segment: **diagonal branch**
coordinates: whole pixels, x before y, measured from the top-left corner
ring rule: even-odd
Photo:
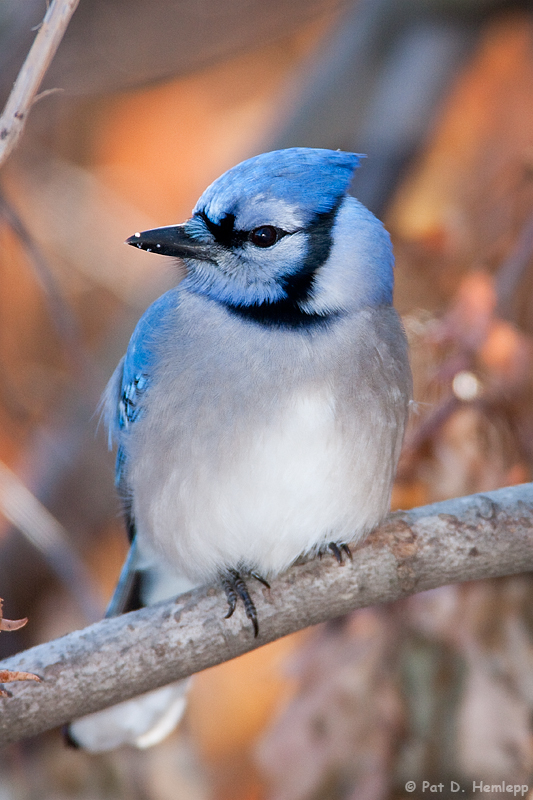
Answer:
[[[70,20],[80,0],[52,0],[27,57],[19,73],[0,119],[0,167],[5,162],[16,145],[22,133],[27,117],[32,106],[38,89],[57,49]]]
[[[223,662],[290,633],[365,606],[392,601],[407,595],[451,583],[515,574],[533,569],[533,483],[480,494],[393,514],[353,553],[353,561],[339,567],[333,558],[315,559],[296,565],[273,582],[271,592],[257,584],[252,586],[260,621],[259,637],[255,639],[241,609],[229,620],[224,620],[225,602],[221,589],[209,587],[184,594],[175,600],[101,622],[48,643],[33,648],[1,663],[0,669],[24,670],[41,676],[42,684],[14,684],[11,697],[0,701],[0,745],[55,727],[69,720]]]

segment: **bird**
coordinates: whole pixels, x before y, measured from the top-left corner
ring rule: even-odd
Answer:
[[[116,482],[132,547],[107,614],[112,616],[201,584],[218,582],[225,588],[228,618],[241,601],[255,637],[261,627],[250,583],[256,579],[266,584],[300,558],[330,552],[341,562],[386,516],[413,391],[406,336],[399,316],[393,305],[394,261],[390,237],[383,224],[348,191],[361,155],[329,149],[296,147],[259,154],[227,170],[203,192],[187,222],[135,233],[126,244],[184,262],[185,277],[149,307],[136,326],[126,352],[104,392],[103,407],[111,441],[117,444]],[[182,683],[176,688],[174,720],[184,708]],[[83,743],[84,733],[76,721],[71,727],[72,738]],[[165,731],[173,720],[158,726]]]

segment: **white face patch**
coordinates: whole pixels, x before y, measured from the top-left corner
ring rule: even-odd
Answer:
[[[222,301],[232,304],[250,304],[275,301],[285,296],[281,277],[296,273],[305,254],[307,245],[305,232],[298,232],[284,237],[270,248],[260,248],[248,242],[232,251],[220,247],[217,252],[217,264],[190,261],[189,273],[196,290]]]
[[[390,302],[387,293],[391,291],[393,262],[390,238],[383,226],[368,210],[352,197],[346,197],[337,215],[332,233],[333,244],[328,259],[316,272],[312,296],[301,307],[309,313],[329,313],[341,310],[346,311],[369,305]]]
[[[298,270],[306,251],[306,234],[299,232],[284,237],[270,248],[260,248],[249,242],[245,243],[241,249],[234,254],[235,266],[239,273],[243,271],[255,280],[277,280],[280,276],[290,274]]]

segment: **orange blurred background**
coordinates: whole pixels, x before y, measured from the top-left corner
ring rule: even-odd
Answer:
[[[0,367],[0,458],[61,522],[88,581],[86,605],[50,567],[46,551],[28,543],[6,518],[0,518],[1,590],[7,617],[30,616],[25,631],[1,634],[5,651],[43,641],[80,626],[109,598],[127,550],[113,487],[113,460],[101,431],[95,436],[98,398],[144,307],[180,277],[165,261],[121,244],[133,231],[184,221],[203,189],[229,166],[272,145],[292,111],[298,81],[340,23],[342,11],[334,7],[274,41],[173,79],[125,92],[64,100],[53,95],[38,102],[22,144],[2,172],[2,195],[23,229],[5,213],[0,224]],[[147,752],[124,751],[96,757],[64,749],[56,732],[9,748],[1,755],[0,796],[8,798],[100,798],[256,800],[373,800],[404,796],[404,781],[485,778],[523,783],[533,777],[533,719],[531,581],[522,577],[442,589],[287,638],[196,676],[184,724],[168,741]],[[397,257],[395,300],[410,339],[418,409],[408,432],[392,503],[403,508],[531,480],[533,465],[533,259],[533,24],[528,11],[504,8],[484,20],[477,39],[451,79],[419,149],[403,168],[384,212]]]

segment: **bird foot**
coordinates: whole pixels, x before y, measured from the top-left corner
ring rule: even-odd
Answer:
[[[346,556],[351,562],[352,558],[352,554],[350,549],[348,545],[344,543],[339,546],[335,542],[331,542],[328,544],[328,548],[336,559],[339,565],[344,566],[344,556]]]
[[[229,608],[228,612],[225,616],[226,619],[232,616],[235,610],[238,599],[242,600],[247,618],[251,621],[254,631],[254,637],[258,636],[259,629],[257,613],[255,605],[249,593],[246,583],[237,570],[229,570],[222,576],[222,583],[226,596]],[[270,588],[268,582],[256,573],[252,571],[251,575],[261,582],[268,588]]]

